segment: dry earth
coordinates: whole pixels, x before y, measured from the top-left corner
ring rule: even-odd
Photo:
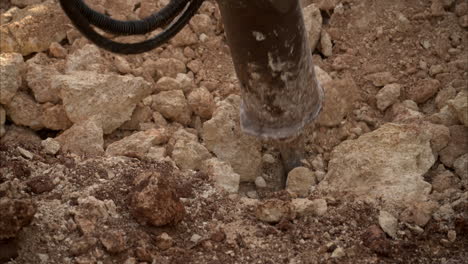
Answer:
[[[239,89],[215,1],[207,0],[188,26],[166,45],[144,54],[128,56],[115,55],[96,48],[75,30],[54,0],[7,0],[0,3],[0,263],[126,263],[289,263],[468,263],[468,0],[317,0],[301,1],[317,72],[326,94],[324,109],[314,127],[305,132],[307,155],[302,166],[289,173],[286,190],[278,190],[278,176],[283,172],[278,151],[268,144],[241,134],[238,123]],[[119,19],[141,18],[162,7],[167,1],[145,0],[88,0],[93,7]],[[140,40],[145,37],[118,37],[126,42]]]

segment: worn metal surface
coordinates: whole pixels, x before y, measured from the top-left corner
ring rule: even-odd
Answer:
[[[323,92],[316,79],[311,56],[311,52],[306,33],[300,5],[298,0],[218,0],[230,50],[242,91],[241,118],[241,125],[244,132],[265,139],[285,139],[293,137],[302,131],[303,127],[315,119],[321,108]]]

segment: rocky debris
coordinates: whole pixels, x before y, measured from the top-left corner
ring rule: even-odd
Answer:
[[[6,132],[5,126],[6,118],[6,110],[4,109],[2,105],[0,105],[0,139]]]
[[[54,65],[43,65],[36,63],[34,63],[34,59],[27,62],[27,72],[25,77],[28,87],[30,87],[33,93],[35,100],[40,103],[44,103],[48,102],[56,104],[60,102],[59,90],[57,87],[53,87],[51,84],[53,76],[60,74]]]
[[[415,201],[412,203],[408,204],[408,208],[407,208],[400,214],[399,219],[402,221],[409,223],[413,223],[421,227],[423,227],[431,220],[433,212],[437,210],[439,206],[436,202],[430,201]]]
[[[69,152],[80,155],[93,156],[98,156],[104,154],[104,150],[103,147],[104,143],[103,134],[103,130],[100,122],[94,119],[90,119],[83,122],[75,124],[72,127],[61,134],[55,139],[61,146],[61,150],[64,152]]]
[[[101,225],[107,222],[112,215],[112,207],[116,207],[111,200],[104,201],[97,199],[93,196],[87,196],[78,198],[78,207],[71,210],[70,212],[73,216],[76,224],[82,234],[86,236],[95,234],[95,232],[99,231]]]
[[[27,150],[23,148],[18,146],[17,148],[16,148],[19,153],[25,158],[30,160],[33,159],[34,155],[34,154]]]
[[[441,85],[439,81],[435,79],[424,79],[412,86],[407,87],[406,91],[406,95],[408,99],[415,101],[417,103],[423,103],[427,101],[429,99],[436,95],[439,90]]]
[[[101,52],[98,47],[92,44],[86,44],[81,48],[75,51],[67,57],[65,68],[65,73],[71,73],[74,71],[93,71],[99,73],[106,73],[108,70],[108,66],[106,66],[106,60],[102,57]]]
[[[194,90],[188,95],[188,103],[191,109],[194,113],[202,118],[207,119],[211,118],[215,108],[216,107],[213,96],[211,94],[205,87],[201,87]]]
[[[106,150],[106,154],[110,156],[137,156],[142,157],[147,155],[152,147],[166,143],[168,141],[169,135],[165,129],[151,129],[144,131],[135,133],[131,135],[113,143],[108,146]]]
[[[21,54],[15,53],[0,53],[0,104],[6,105],[10,103],[19,88],[22,84],[22,74],[25,68],[25,64],[23,58]]]
[[[322,84],[325,94],[322,111],[318,117],[317,122],[319,125],[332,127],[337,125],[352,111],[353,105],[358,99],[358,90],[356,85],[352,79],[348,78],[347,79],[337,80],[333,80]]]
[[[158,173],[142,173],[135,179],[134,184],[136,188],[131,197],[130,209],[133,216],[141,222],[156,226],[174,225],[180,222],[184,218],[185,214],[184,206],[180,200],[175,189],[165,176]]]
[[[32,130],[28,128],[14,125],[11,125],[6,128],[6,132],[3,136],[0,141],[0,143],[8,143],[21,142],[29,144],[40,144],[41,140],[41,138]]]
[[[1,25],[0,30],[2,37],[0,40],[0,48],[1,52],[15,52],[27,55],[35,52],[39,52],[47,50],[52,42],[60,42],[65,38],[69,22],[58,3],[50,0],[40,4],[32,5],[20,10],[13,20],[8,23]]]
[[[391,106],[389,113],[391,117],[392,122],[397,123],[404,123],[404,124],[416,122],[424,118],[424,115],[420,112],[411,106],[406,105],[408,104],[402,103],[396,103]],[[412,102],[414,101],[409,101]]]
[[[204,33],[210,35],[213,30],[213,24],[211,19],[209,15],[203,14],[196,14],[198,15],[194,15],[190,21],[190,26],[193,30],[195,32],[199,34]]]
[[[452,168],[453,166],[453,162],[459,157],[463,155],[468,152],[468,128],[462,125],[453,126],[449,127],[450,131],[450,135],[451,137],[450,141],[446,147],[440,151],[440,161],[446,166]]]
[[[13,199],[2,197],[0,200],[0,212],[2,212],[2,217],[0,217],[0,240],[16,237],[21,228],[30,224],[36,212],[36,206],[31,200],[25,199]]]
[[[214,182],[215,186],[230,193],[237,193],[239,189],[240,175],[234,172],[233,168],[226,162],[224,162],[216,158],[212,158],[203,162],[201,170],[208,175]]]
[[[428,122],[424,122],[423,125],[431,135],[431,139],[430,141],[432,150],[433,150],[434,155],[437,155],[441,150],[447,146],[450,140],[450,132],[449,128],[443,125],[433,124]]]
[[[318,184],[313,171],[308,168],[304,167],[296,167],[288,173],[286,185],[286,190],[291,193],[293,193],[300,197],[307,197],[312,186]]]
[[[465,125],[465,127],[468,127],[468,90],[463,90],[458,93],[456,97],[452,100],[448,101],[448,104],[452,112],[456,113],[456,115],[461,123]]]
[[[453,166],[457,175],[467,184],[468,182],[468,153],[461,156],[454,161]]]
[[[451,126],[460,124],[459,123],[459,121],[455,114],[452,112],[448,105],[445,105],[445,106],[441,108],[439,112],[433,114],[425,118],[429,121],[433,123],[440,124],[450,127]]]
[[[196,141],[189,141],[187,142],[183,140],[178,140],[174,146],[172,153],[172,157],[174,161],[180,169],[185,170],[198,170],[201,168],[203,161],[207,160],[207,159],[211,158],[211,154],[203,145]]]
[[[85,236],[73,241],[69,251],[72,256],[77,256],[82,255],[88,252],[95,247],[98,241],[98,239],[94,237],[89,236]]]
[[[29,127],[35,130],[43,129],[43,125],[41,121],[41,108],[39,104],[35,102],[33,98],[27,94],[23,92],[18,92],[12,99],[6,107],[7,114],[16,125],[20,125]]]
[[[382,87],[388,84],[395,83],[393,82],[397,81],[390,72],[376,72],[378,73],[373,73],[366,76],[364,77],[369,81],[371,81],[374,86],[378,87]]]
[[[269,223],[277,223],[284,219],[295,219],[295,212],[293,207],[291,203],[289,202],[276,199],[271,199],[263,202],[258,205],[255,211],[256,218],[261,221]]]
[[[311,51],[314,51],[319,41],[322,29],[322,17],[319,9],[315,4],[311,4],[302,9],[306,30],[308,34],[309,46],[310,44]]]
[[[63,105],[70,120],[74,123],[80,122],[94,116],[101,122],[104,133],[109,134],[131,118],[133,112],[138,102],[151,93],[151,85],[140,77],[124,76],[112,74],[97,74],[93,72],[75,71],[65,75],[59,75],[54,77],[53,83],[52,87],[61,91],[60,96],[63,101]]]
[[[236,95],[232,95],[220,102],[211,119],[207,121],[203,124],[203,138],[205,146],[221,160],[227,162],[231,165],[235,172],[239,174],[241,182],[253,182],[260,173],[262,160],[261,151],[261,144],[256,138],[246,135],[240,130],[239,113],[240,97]]]
[[[383,231],[388,234],[388,235],[394,239],[397,239],[397,233],[398,221],[393,215],[386,211],[382,210],[381,210],[378,218],[379,224]]]
[[[176,78],[178,73],[184,73],[186,72],[186,68],[185,64],[181,61],[177,59],[171,58],[159,58],[156,62],[152,62],[149,66],[150,67],[155,67],[153,68],[159,76],[163,77],[163,76],[175,78],[175,76]]]
[[[196,44],[198,41],[197,35],[188,27],[184,27],[175,37],[170,40],[170,42],[173,46],[178,47],[182,47]]]
[[[190,123],[192,113],[189,106],[184,94],[182,90],[173,90],[169,91],[164,91],[152,96],[153,98],[152,108],[162,114],[166,118],[180,123],[186,125]]]
[[[171,248],[174,243],[172,236],[171,238],[167,233],[163,233],[157,237],[156,240],[156,245],[159,249],[164,250]]]
[[[342,247],[338,247],[332,252],[331,257],[334,258],[342,258],[346,256],[346,252],[345,251]]]
[[[66,50],[63,46],[56,42],[52,42],[49,47],[49,53],[54,57],[63,59],[67,57],[68,53],[67,48]]]
[[[40,121],[44,127],[53,130],[65,130],[71,127],[73,124],[69,119],[64,109],[63,105],[54,105],[50,103],[46,103],[41,105],[41,112]]]
[[[324,30],[321,31],[320,44],[320,50],[322,54],[326,57],[328,57],[332,56],[332,43],[330,35]]]
[[[26,182],[26,184],[34,194],[39,194],[51,191],[55,188],[55,183],[54,185],[53,181],[50,176],[43,175],[41,176],[37,176],[30,179]]]
[[[100,240],[102,244],[106,250],[107,251],[111,253],[118,253],[124,251],[126,248],[126,239],[125,232],[121,230],[112,230],[108,231],[106,229],[100,237]]]
[[[60,143],[56,140],[52,138],[48,138],[42,141],[41,140],[41,145],[46,153],[53,155],[55,155],[60,149]]]
[[[363,242],[365,246],[369,248],[373,251],[379,254],[383,255],[387,255],[390,253],[391,245],[387,238],[386,237],[384,232],[377,225],[373,225],[367,229],[363,236]]]
[[[161,77],[156,83],[156,90],[160,92],[163,91],[180,90],[182,89],[182,85],[179,80],[169,77]]]
[[[295,213],[299,216],[320,216],[324,215],[327,211],[328,210],[327,203],[324,199],[316,199],[312,200],[301,198],[297,198],[292,200],[292,204],[294,207]]]
[[[386,85],[378,92],[376,96],[377,102],[377,108],[382,111],[383,111],[396,102],[397,102],[400,95],[400,91],[401,89],[399,84],[390,84]]]
[[[457,94],[457,93],[456,89],[451,86],[449,86],[440,90],[435,98],[435,102],[438,109],[442,109],[445,106],[449,100],[455,98],[455,97]]]
[[[357,196],[357,198],[381,200],[386,210],[401,209],[417,201],[425,200],[431,189],[430,184],[424,181],[422,176],[428,171],[435,161],[430,145],[430,136],[420,127],[413,125],[399,125],[389,123],[372,132],[363,135],[358,139],[344,141],[333,150],[329,161],[328,172],[324,179],[318,186],[320,190],[329,192],[337,191]]]
[[[137,105],[137,106],[133,112],[133,113],[130,120],[125,122],[120,128],[120,129],[125,130],[143,130],[143,124],[147,124],[151,123],[151,120],[153,116],[153,112],[151,108],[149,106],[143,105]]]
[[[451,188],[457,187],[458,183],[458,178],[450,171],[443,169],[442,169],[433,177],[432,181],[432,185],[433,191],[438,192],[443,192],[448,189]]]

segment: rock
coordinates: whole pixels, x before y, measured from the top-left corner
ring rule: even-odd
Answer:
[[[50,176],[43,175],[41,176],[37,176],[30,179],[26,182],[26,184],[33,193],[38,194],[51,191],[55,188],[55,183],[54,185],[53,181]]]
[[[39,52],[47,50],[52,42],[61,42],[66,36],[66,32],[68,28],[69,21],[57,2],[48,1],[40,4],[29,6],[21,10],[14,20],[9,23],[0,25],[0,34],[3,36],[0,39],[0,48],[1,52],[15,52],[27,55],[35,52]]]
[[[292,204],[294,207],[295,213],[299,216],[320,216],[324,215],[327,211],[328,210],[327,203],[324,199],[316,199],[312,200],[301,198],[297,198],[292,200]]]
[[[371,199],[383,201],[384,210],[400,209],[411,202],[426,199],[431,189],[431,185],[423,180],[423,176],[435,162],[430,145],[430,136],[423,128],[413,125],[400,125],[389,123],[374,131],[363,135],[357,139],[344,141],[333,150],[328,167],[328,173],[318,186],[320,191],[345,193],[355,196],[359,199]]]
[[[232,95],[220,102],[211,119],[207,121],[203,124],[203,135],[204,145],[221,160],[227,162],[231,165],[235,172],[239,174],[241,182],[253,182],[260,173],[262,164],[261,145],[259,141],[255,138],[244,134],[240,129],[239,116],[240,97],[236,95]]]
[[[297,194],[300,197],[307,197],[312,186],[317,184],[317,182],[314,173],[309,169],[305,167],[296,167],[288,173],[286,185],[286,191]]]
[[[213,96],[211,94],[205,87],[200,87],[200,88],[193,90],[188,96],[188,103],[192,111],[197,115],[205,119],[209,119],[211,118],[215,108],[216,107]]]
[[[363,244],[370,249],[378,254],[387,255],[389,254],[391,249],[391,245],[389,241],[386,237],[384,232],[376,225],[371,225],[366,231],[363,235]]]
[[[41,138],[32,130],[28,128],[14,125],[11,125],[6,128],[6,131],[2,138],[1,137],[0,143],[9,143],[7,142],[14,143],[21,142],[36,145],[36,144],[40,144],[41,140]]]
[[[366,79],[372,82],[374,86],[378,87],[382,87],[388,84],[393,83],[396,81],[396,80],[390,72],[379,72],[371,74],[365,76],[365,80]]]
[[[319,41],[322,27],[322,17],[319,9],[315,4],[311,4],[302,9],[306,31],[308,34],[309,46],[310,44],[311,51],[314,51]]]
[[[102,234],[100,238],[100,240],[106,250],[110,253],[118,253],[124,251],[126,247],[125,235],[124,231],[118,230],[120,231],[116,231],[112,230],[113,231],[107,231]]]
[[[213,31],[213,24],[211,20],[210,16],[209,16],[205,14],[196,14],[191,18],[190,23],[189,23],[194,32],[198,34],[202,33],[209,34]]]
[[[171,37],[170,42],[173,46],[177,47],[181,47],[188,46],[198,43],[198,39],[196,34],[188,27],[184,27],[179,33],[172,38]]]
[[[36,212],[36,206],[31,200],[25,199],[10,199],[3,196],[0,200],[0,212],[2,212],[2,217],[0,217],[0,240],[16,237],[21,228],[30,224]]]
[[[132,215],[140,221],[155,226],[175,225],[181,221],[185,215],[185,211],[184,206],[180,200],[175,189],[172,184],[163,177],[167,175],[161,175],[158,173],[152,173],[150,174],[142,174],[137,177],[137,181],[134,183],[138,186],[131,196],[130,208]]]
[[[418,111],[408,107],[405,104],[401,103],[396,103],[394,104],[393,104],[390,110],[391,118],[392,122],[397,123],[412,123],[422,119],[424,115]]]
[[[417,201],[408,203],[407,208],[400,215],[399,219],[406,222],[415,224],[421,227],[423,227],[428,223],[432,216],[432,213],[438,208],[438,204],[434,202],[428,201],[423,201],[419,202]]]
[[[448,145],[450,138],[450,131],[448,127],[442,125],[434,124],[426,122],[423,125],[431,135],[431,147],[433,151],[434,154],[437,154],[444,148]]]
[[[427,101],[429,99],[436,95],[440,87],[440,83],[438,80],[432,79],[424,79],[412,86],[409,86],[406,91],[407,98],[416,102],[417,103],[423,103]]]
[[[153,116],[153,112],[151,108],[150,107],[145,105],[146,106],[137,105],[131,116],[130,120],[126,121],[120,128],[120,129],[125,130],[138,130],[142,129],[142,124],[145,123],[150,123]]]
[[[0,53],[0,104],[6,105],[10,103],[19,88],[22,84],[22,74],[25,68],[25,64],[23,58],[21,54],[15,53]]]
[[[452,100],[448,101],[448,104],[452,112],[456,113],[457,116],[460,122],[466,126],[464,127],[468,127],[468,91],[466,90],[462,90],[462,91],[458,93],[456,97]]]
[[[295,219],[294,209],[291,203],[289,202],[276,199],[270,199],[259,204],[256,209],[255,214],[257,218],[261,221],[268,223],[277,223],[284,219]]]
[[[401,86],[398,84],[390,84],[386,85],[378,92],[376,96],[377,102],[377,106],[379,110],[383,111],[390,106],[396,102],[397,102],[400,95]]]
[[[449,86],[445,88],[441,90],[440,90],[435,99],[435,102],[438,109],[442,109],[447,103],[450,99],[453,99],[456,95],[457,94],[456,89],[451,86]]]
[[[452,230],[449,230],[447,234],[447,237],[449,241],[453,243],[454,242],[455,242],[457,235],[456,231]]]
[[[106,154],[110,156],[139,156],[141,157],[146,156],[152,147],[166,143],[168,141],[169,135],[165,129],[151,129],[144,131],[135,133],[131,135],[113,143],[108,146],[106,150]]]
[[[433,191],[439,192],[443,192],[448,189],[451,188],[456,188],[457,186],[458,180],[456,176],[451,172],[447,170],[443,170],[435,175],[432,180],[432,185]]]
[[[397,239],[397,232],[398,222],[396,218],[391,214],[387,211],[381,210],[378,218],[379,224],[383,231],[388,234],[388,235],[394,239]]]
[[[266,188],[267,186],[267,184],[264,178],[260,176],[255,179],[255,184],[257,188]]]
[[[464,15],[468,12],[468,3],[464,2],[460,2],[460,3],[456,5],[455,10],[456,15],[460,17]]]
[[[93,196],[87,196],[78,198],[78,206],[76,210],[71,212],[74,214],[74,220],[82,234],[86,236],[89,235],[93,235],[97,230],[101,228],[100,224],[101,225],[107,221],[110,216],[109,212],[104,201],[97,199]]]
[[[6,132],[5,126],[6,118],[6,110],[2,107],[4,106],[0,105],[0,139]]]
[[[68,51],[58,43],[56,42],[52,42],[49,47],[49,52],[53,57],[58,58],[64,59],[67,57]]]
[[[50,102],[55,104],[60,102],[59,90],[55,87],[51,86],[52,78],[54,75],[58,75],[60,74],[56,68],[52,65],[41,65],[28,61],[27,66],[26,82],[33,92],[35,98],[37,102],[43,103]]]
[[[321,31],[320,46],[320,50],[322,54],[326,57],[328,57],[332,56],[332,43],[330,35],[324,30]]]
[[[44,1],[42,0],[11,0],[11,4],[12,4],[21,8],[27,7],[28,6],[36,4],[39,4]]]
[[[459,157],[454,161],[453,166],[457,175],[463,180],[468,182],[468,153]]]
[[[41,109],[40,105],[36,103],[32,97],[27,94],[23,92],[18,92],[9,103],[6,107],[7,114],[10,118],[16,125],[20,125],[29,127],[35,130],[43,129],[43,125],[40,118],[41,114]]]
[[[123,76],[112,74],[97,74],[93,72],[75,71],[67,75],[59,75],[54,77],[52,86],[61,91],[60,95],[68,117],[74,124],[88,119],[93,116],[101,122],[104,133],[109,134],[119,127],[126,121],[130,120],[137,103],[151,93],[151,85],[140,77]]]
[[[179,80],[169,77],[163,77],[159,79],[156,84],[156,90],[158,91],[162,91],[181,90],[182,88],[182,86]]]
[[[214,182],[216,187],[220,188],[230,193],[237,193],[239,189],[240,175],[234,172],[233,168],[226,162],[221,161],[216,158],[212,158],[204,161],[202,166],[201,171],[205,172]]]
[[[449,127],[450,131],[451,139],[448,145],[444,149],[440,151],[440,160],[445,166],[453,168],[453,162],[459,157],[464,154],[468,152],[468,129],[463,126],[459,125],[457,126],[453,126]]]
[[[45,104],[41,105],[41,112],[40,121],[44,127],[53,130],[65,130],[71,127],[73,124],[69,119],[64,109],[63,105],[54,105],[50,103]]]
[[[436,124],[441,124],[447,126],[451,126],[460,124],[459,123],[459,121],[455,114],[452,112],[448,105],[446,105],[437,113],[433,114],[425,119],[429,121]]]
[[[323,86],[325,95],[322,110],[317,119],[317,124],[330,127],[338,125],[352,110],[354,104],[358,98],[358,90],[356,85],[352,79],[345,79],[341,80],[334,80],[327,82]]]
[[[184,73],[186,72],[186,68],[185,64],[181,61],[177,59],[172,58],[166,59],[168,58],[160,58],[152,65],[154,69],[159,76],[176,77],[178,73]],[[184,31],[183,29],[178,35]]]
[[[318,66],[314,66],[314,69],[316,77],[321,86],[322,86],[326,83],[333,80],[331,78],[328,73]]]
[[[48,138],[42,141],[41,140],[41,145],[46,153],[53,155],[55,155],[60,149],[60,143],[56,140],[52,138]]]
[[[201,168],[203,161],[207,160],[207,159],[211,158],[211,154],[203,145],[196,141],[183,142],[185,141],[179,139],[176,143],[172,152],[172,157],[174,161],[180,169],[185,170],[197,170]]]
[[[16,148],[21,155],[22,156],[27,159],[32,160],[34,158],[34,154],[27,150],[18,146],[17,148]]]
[[[92,44],[85,44],[82,48],[75,51],[69,55],[66,61],[65,70],[66,73],[71,73],[74,71],[94,71],[97,69],[99,73],[104,73],[107,71],[106,60],[102,57],[101,52],[98,47]]]
[[[61,146],[62,152],[69,152],[80,155],[93,156],[98,156],[104,154],[103,144],[104,146],[103,131],[100,122],[94,119],[90,119],[80,123],[75,124],[56,138],[55,139]]]
[[[192,114],[184,94],[181,90],[173,90],[169,91],[164,91],[157,94],[153,96],[153,101],[152,108],[162,114],[166,118],[180,123],[186,125],[190,123]]]
[[[159,249],[163,250],[167,250],[167,249],[171,248],[174,242],[172,237],[170,237],[167,233],[163,233],[157,237],[156,240],[156,245]]]
[[[339,247],[337,247],[332,253],[331,257],[334,258],[341,258],[345,256],[346,256],[346,254],[343,248]]]
[[[182,73],[178,73],[176,79],[181,85],[181,89],[185,92],[183,93],[188,93],[193,87],[193,78],[191,78],[188,74]]]
[[[97,238],[86,236],[80,238],[76,240],[71,244],[70,249],[69,251],[72,256],[77,256],[82,255],[88,252],[93,249],[96,245],[98,241]]]

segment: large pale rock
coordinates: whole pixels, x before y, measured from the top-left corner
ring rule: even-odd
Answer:
[[[162,114],[166,118],[180,123],[186,125],[190,123],[192,113],[189,106],[184,94],[181,90],[172,90],[170,91],[164,91],[157,94],[153,96],[153,101],[152,108]]]
[[[240,97],[236,95],[231,95],[225,100],[219,103],[218,107],[213,114],[213,118],[207,121],[203,125],[203,137],[205,145],[209,150],[216,154],[218,158],[231,164],[235,172],[239,174],[242,182],[254,182],[256,177],[260,175],[262,158],[261,153],[261,144],[256,138],[246,135],[240,130],[239,113]]]
[[[308,36],[311,51],[314,51],[317,45],[320,38],[322,26],[322,17],[319,9],[315,4],[311,4],[304,8],[303,7],[302,13],[303,11],[304,21],[305,25]]]
[[[462,91],[458,93],[456,97],[452,100],[448,101],[448,104],[452,112],[456,113],[457,116],[460,122],[466,126],[464,127],[468,127],[468,90],[462,90]]]
[[[66,32],[69,28],[69,21],[57,2],[53,1],[48,1],[37,5],[33,5],[19,11],[14,20],[0,26],[0,48],[1,52],[16,52],[25,55],[35,52],[39,52],[47,50],[52,42],[61,42],[66,36]]]
[[[69,129],[56,138],[56,139],[60,144],[63,152],[69,152],[80,155],[92,156],[96,156],[104,154],[103,144],[104,146],[103,131],[99,121],[95,119],[91,118],[91,119],[75,124]]]
[[[22,83],[22,78],[21,74],[25,67],[25,63],[21,54],[15,53],[0,53],[0,103],[5,105],[9,103],[15,95],[18,89]]]
[[[361,199],[368,199],[381,200],[386,210],[402,209],[406,205],[415,201],[425,200],[431,189],[431,185],[423,180],[423,176],[435,162],[430,145],[430,136],[423,128],[412,125],[400,125],[388,123],[376,130],[366,134],[355,140],[348,140],[342,143],[333,150],[328,168],[328,172],[324,179],[318,186],[319,190],[354,195]]]
[[[144,156],[149,152],[152,147],[162,144],[166,143],[168,139],[168,135],[165,129],[150,129],[145,131],[139,132],[115,142],[109,145],[106,150],[106,154],[112,156],[133,156],[137,155]]]
[[[33,98],[27,94],[23,92],[18,92],[13,98],[10,103],[6,106],[7,114],[10,118],[16,125],[20,125],[29,127],[35,130],[43,129],[43,125],[40,118],[41,114],[41,108],[39,104],[35,102]]]
[[[63,105],[56,105],[49,103],[41,105],[41,114],[40,119],[43,126],[49,129],[54,130],[65,130],[71,127],[73,124],[69,119],[64,109]]]
[[[219,160],[216,158],[212,158],[204,161],[201,170],[202,171],[209,175],[209,176],[214,182],[216,187],[231,193],[238,193],[240,178],[239,174],[235,173],[231,166],[227,163]]]
[[[98,74],[91,72],[75,71],[67,75],[58,75],[54,77],[52,84],[53,87],[60,90],[60,96],[68,116],[73,123],[78,123],[88,119],[90,117],[94,116],[101,122],[104,133],[108,134],[118,128],[126,121],[130,119],[137,104],[151,92],[151,88],[150,84],[140,77],[124,76],[109,74]]]
[[[356,85],[352,79],[345,79],[341,80],[333,80],[322,84],[323,86],[325,95],[323,104],[323,108],[317,119],[317,124],[325,126],[335,126],[339,124],[344,119],[346,115],[352,111],[353,105],[357,99],[358,90]]]
[[[196,141],[190,141],[186,142],[183,140],[178,140],[176,143],[172,152],[172,157],[174,161],[180,169],[185,170],[189,169],[194,170],[200,169],[203,161],[211,158],[211,155],[207,149],[203,145]]]
[[[101,73],[106,72],[107,68],[105,59],[101,56],[101,52],[97,46],[91,44],[87,44],[82,48],[74,52],[68,56],[65,67],[65,72],[69,73],[73,71],[92,71],[96,69]]]
[[[43,103],[48,102],[53,103],[57,103],[60,101],[59,90],[51,85],[52,77],[60,74],[56,68],[52,65],[42,65],[27,61],[27,73],[25,78],[29,88],[33,91],[34,96],[37,102]]]

